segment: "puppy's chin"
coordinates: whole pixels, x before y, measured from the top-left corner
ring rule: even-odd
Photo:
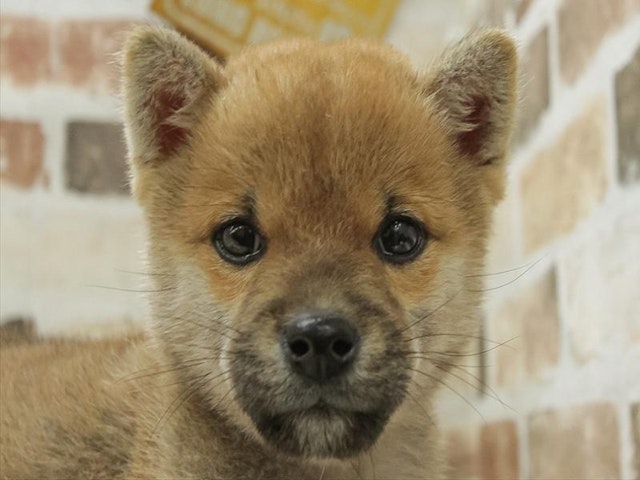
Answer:
[[[338,410],[325,404],[319,404],[307,409],[273,415],[264,413],[253,416],[253,420],[259,432],[269,445],[286,454],[298,456],[324,458],[346,458],[355,456],[369,449],[374,443],[382,431],[389,417],[386,412],[363,412]]]

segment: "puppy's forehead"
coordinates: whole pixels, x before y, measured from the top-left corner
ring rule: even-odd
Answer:
[[[201,129],[193,149],[197,156],[195,175],[214,191],[240,199],[250,194],[266,212],[288,212],[291,205],[296,205],[298,214],[331,218],[338,222],[366,210],[379,222],[379,215],[389,197],[421,189],[442,172],[436,165],[445,160],[446,144],[442,131],[426,106],[413,70],[401,56],[390,49],[370,46],[366,43],[348,42],[320,47],[303,42],[278,45],[257,55],[251,51],[227,65],[228,84],[216,101]]]

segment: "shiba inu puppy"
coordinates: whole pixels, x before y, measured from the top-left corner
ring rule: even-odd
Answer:
[[[124,55],[125,120],[135,196],[145,212],[149,234],[148,249],[152,325],[148,335],[116,341],[8,346],[2,352],[1,476],[5,478],[286,479],[426,479],[445,475],[429,404],[452,364],[478,330],[483,261],[492,210],[502,195],[506,152],[515,99],[516,59],[514,44],[504,32],[493,30],[472,35],[450,49],[430,71],[420,74],[394,49],[357,39],[325,44],[301,39],[248,48],[222,65],[174,32],[143,27],[129,36]]]

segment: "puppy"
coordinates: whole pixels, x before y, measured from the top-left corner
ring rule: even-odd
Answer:
[[[134,193],[147,218],[152,327],[146,336],[103,342],[7,346],[2,353],[0,474],[4,478],[253,479],[442,478],[445,474],[430,406],[436,390],[479,327],[482,269],[492,209],[503,194],[505,159],[515,99],[516,52],[508,35],[495,29],[470,36],[447,51],[430,71],[418,74],[396,50],[360,39],[324,44],[304,39],[250,47],[222,65],[176,33],[143,27],[129,36],[124,55],[125,117]]]

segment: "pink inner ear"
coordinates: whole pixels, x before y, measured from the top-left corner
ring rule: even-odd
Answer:
[[[177,126],[171,123],[172,117],[187,104],[187,98],[177,89],[173,90],[161,90],[155,97],[153,102],[155,111],[154,114],[156,129],[156,140],[162,154],[170,154],[176,151],[182,145],[187,141],[188,131],[186,128]]]
[[[483,96],[475,96],[467,104],[471,112],[463,119],[465,124],[474,125],[471,130],[463,132],[458,135],[458,141],[459,147],[463,153],[473,156],[479,153],[484,143],[488,138],[490,127],[490,121],[491,109],[490,100]]]

